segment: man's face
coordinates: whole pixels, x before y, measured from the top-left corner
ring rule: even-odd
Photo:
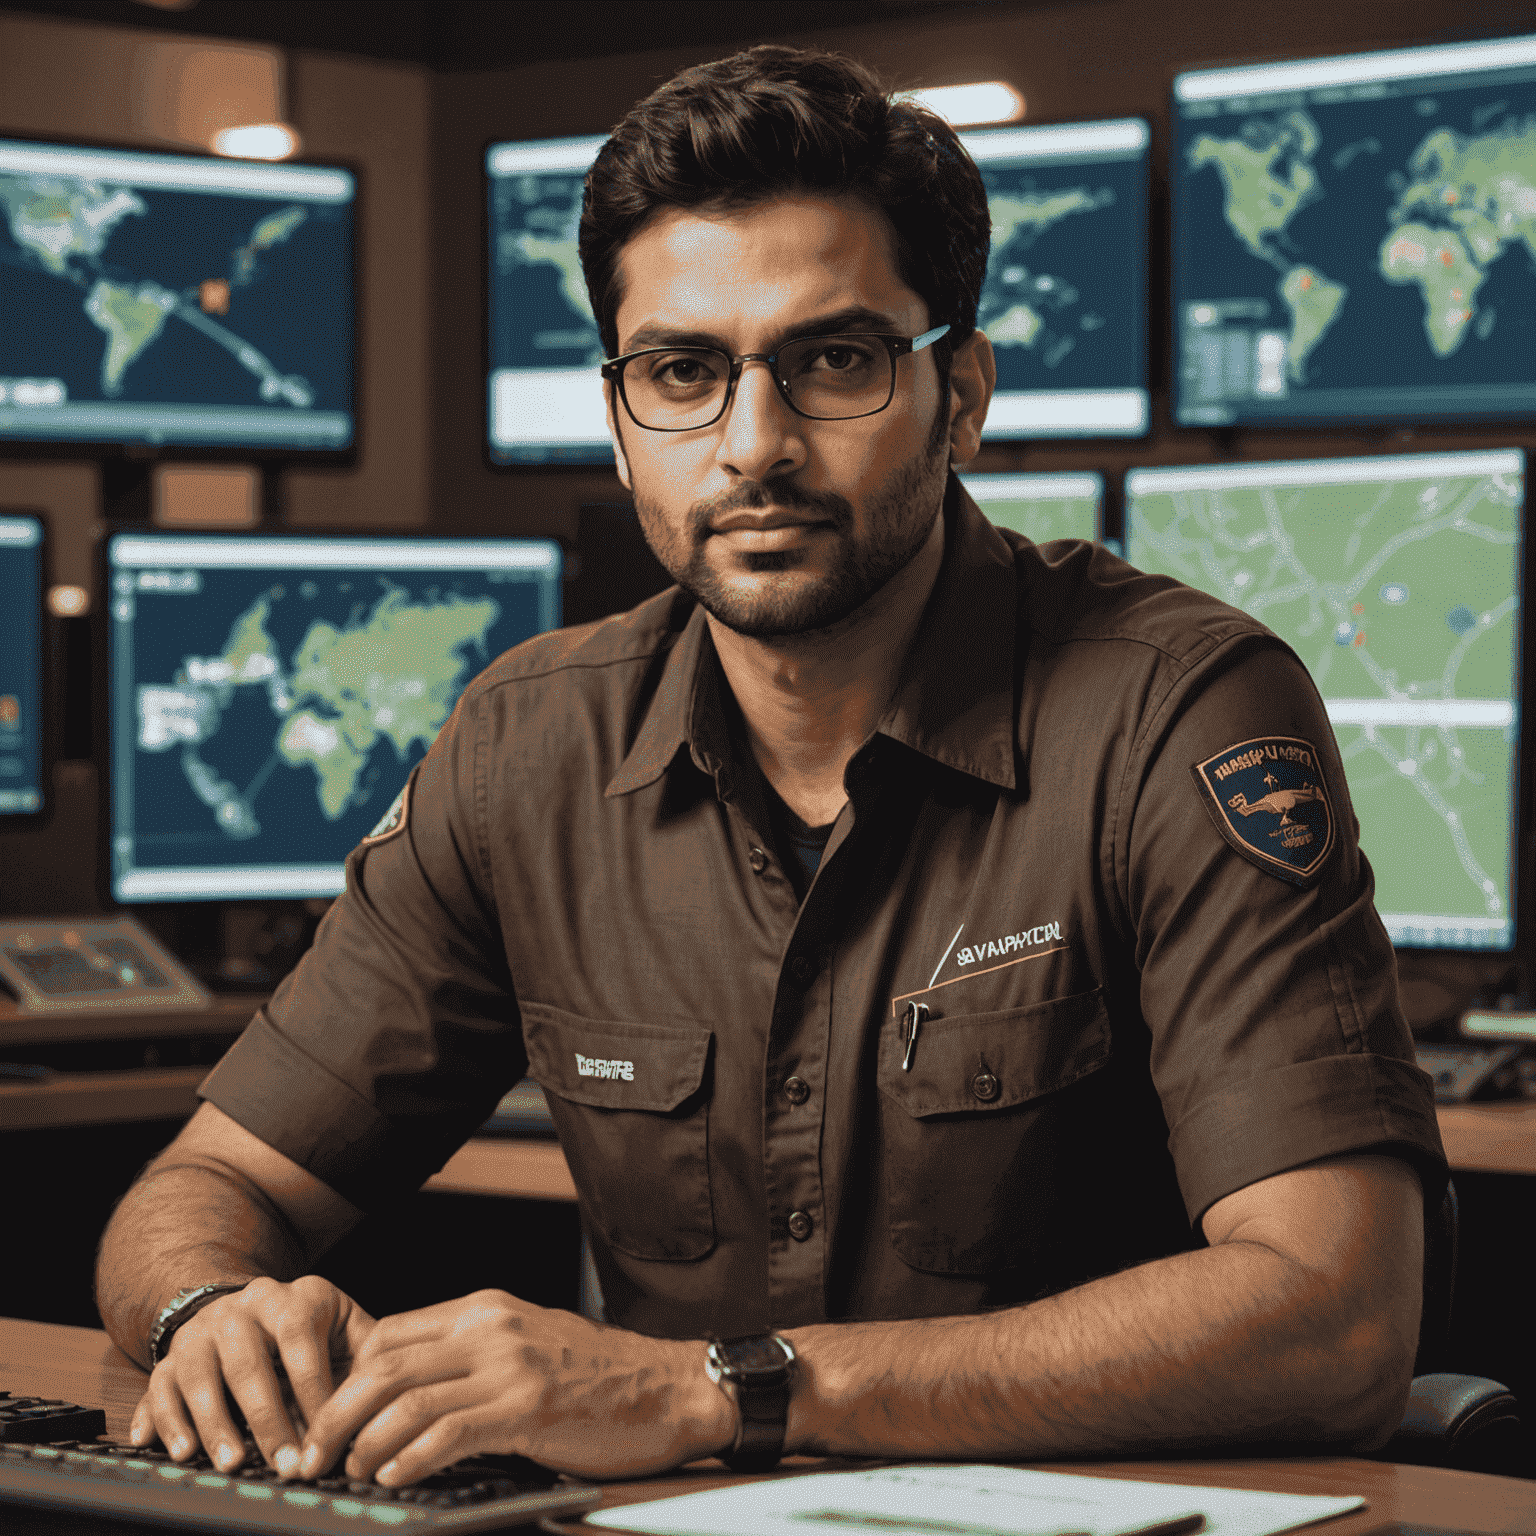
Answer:
[[[942,402],[933,354],[927,350],[898,360],[895,396],[883,412],[854,420],[824,421],[801,418],[783,401],[765,364],[745,365],[725,417],[707,428],[662,433],[637,427],[609,385],[609,419],[622,480],[633,493],[644,532],[664,567],[719,621],[740,633],[766,637],[822,630],[851,614],[908,563],[927,538],[940,509],[948,464],[949,401]],[[798,195],[727,212],[666,210],[647,223],[620,253],[624,297],[616,314],[620,353],[667,345],[712,346],[731,354],[774,352],[784,341],[833,328],[911,337],[929,328],[926,304],[898,276],[888,222],[863,201]]]

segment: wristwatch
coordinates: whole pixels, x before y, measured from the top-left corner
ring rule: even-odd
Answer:
[[[164,1358],[176,1329],[218,1296],[243,1289],[246,1282],[220,1282],[179,1290],[157,1315],[149,1337],[149,1349],[152,1367]]]
[[[735,1472],[763,1472],[776,1467],[782,1453],[795,1359],[794,1349],[785,1339],[772,1333],[709,1342],[705,1365],[710,1378],[739,1405],[738,1435],[732,1450],[719,1458]]]

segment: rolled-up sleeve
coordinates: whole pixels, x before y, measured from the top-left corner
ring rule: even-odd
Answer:
[[[504,1092],[526,1072],[526,1057],[501,934],[489,898],[482,810],[486,744],[476,690],[470,689],[407,784],[401,814],[394,828],[365,840],[347,859],[345,889],[321,922],[313,946],[199,1088],[199,1095],[367,1212],[385,1207],[400,1194],[420,1187],[487,1118]]]
[[[1135,932],[1143,1014],[1152,1034],[1152,1074],[1170,1127],[1170,1146],[1190,1221],[1242,1186],[1324,1157],[1371,1150],[1402,1156],[1413,1164],[1437,1201],[1447,1176],[1429,1077],[1415,1064],[1412,1041],[1398,1003],[1394,951],[1373,904],[1373,874],[1358,844],[1358,829],[1325,704],[1296,656],[1277,642],[1249,636],[1229,644],[1200,671],[1172,689],[1128,758],[1126,804],[1130,806],[1116,870]],[[1305,853],[1292,858],[1289,878],[1267,854],[1282,811],[1255,812],[1249,800],[1202,788],[1201,767],[1272,743],[1308,743],[1321,774],[1332,847],[1316,870],[1307,871]],[[1222,805],[1249,803],[1248,815],[1234,810],[1224,831]],[[1325,824],[1310,805],[1312,835]]]

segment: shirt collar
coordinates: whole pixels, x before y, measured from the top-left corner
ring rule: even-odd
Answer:
[[[876,730],[932,759],[1006,789],[1016,788],[1013,708],[1016,618],[1016,587],[1012,550],[951,472],[945,494],[946,545],[943,563],[889,708]],[[637,737],[606,791],[608,797],[634,792],[663,776],[685,744],[696,767],[717,780],[730,759],[724,708],[724,681],[702,607],[695,604],[665,663]]]

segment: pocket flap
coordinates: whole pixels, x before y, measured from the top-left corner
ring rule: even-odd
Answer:
[[[1005,1109],[1060,1089],[1102,1066],[1111,1054],[1111,1030],[1101,987],[1089,992],[1005,1011],[948,1017],[936,1013],[921,1022],[910,1072],[902,1069],[905,1048],[900,1015],[883,1023],[879,1051],[878,1086],[913,1117]]]
[[[673,1110],[698,1091],[703,1081],[713,1032],[695,1025],[591,1021],[545,1004],[520,1004],[530,1075],[542,1088],[572,1102],[607,1108],[660,1112]]]

